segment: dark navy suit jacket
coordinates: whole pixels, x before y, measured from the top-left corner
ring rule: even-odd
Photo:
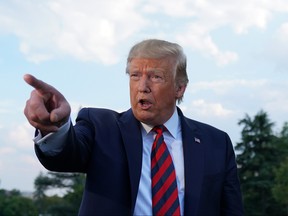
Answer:
[[[105,109],[84,108],[79,113],[74,127],[70,127],[69,134],[62,151],[55,156],[45,156],[36,145],[36,152],[39,160],[48,170],[66,172],[86,172],[86,183],[79,215],[133,215],[141,173],[142,153],[142,145],[141,126],[139,121],[135,119],[131,109],[125,112],[121,113]],[[181,123],[184,155],[185,184],[184,215],[222,215],[243,215],[242,201],[233,146],[227,134],[213,127],[184,117],[181,111],[177,108]]]

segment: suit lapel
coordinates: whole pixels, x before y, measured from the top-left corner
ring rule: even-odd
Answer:
[[[178,112],[181,122],[183,146],[184,160],[185,184],[184,215],[196,215],[199,204],[203,176],[204,158],[204,149],[205,145],[201,136],[200,132],[193,123],[186,119],[180,109],[178,107]],[[142,136],[139,121],[135,119],[131,109],[130,109],[120,118],[119,123],[120,130],[122,134],[124,145],[126,151],[129,169],[131,189],[131,202],[132,210],[131,214],[133,214],[138,191],[139,183],[141,174],[142,160]]]
[[[188,120],[183,116],[182,112],[178,108],[178,112],[181,120],[182,135],[183,145],[184,160],[185,180],[185,188],[184,211],[184,215],[197,215],[197,211],[199,204],[202,182],[203,177],[204,155],[204,145],[203,140],[200,133],[194,124],[191,124],[190,120]]]
[[[133,214],[134,209],[137,195],[141,173],[142,161],[142,153],[143,149],[142,144],[142,137],[141,133],[140,124],[138,120],[136,120],[133,114],[131,109],[130,109],[120,118],[119,122],[120,130],[122,134],[124,145],[126,152],[128,163],[129,169],[129,173],[131,188],[131,202],[132,210],[131,214]]]

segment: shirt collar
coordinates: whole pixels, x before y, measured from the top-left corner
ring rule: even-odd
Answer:
[[[179,123],[179,118],[176,107],[173,114],[168,121],[164,123],[164,125],[173,137],[176,138],[177,136],[178,127]],[[142,122],[141,121],[141,126],[142,124],[144,131],[145,129],[146,134],[150,132],[152,130],[153,126],[148,125]]]

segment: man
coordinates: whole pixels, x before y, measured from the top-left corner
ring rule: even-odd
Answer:
[[[154,39],[143,41],[132,47],[128,56],[126,72],[130,79],[130,95],[131,109],[121,113],[106,109],[84,108],[79,113],[74,127],[69,119],[70,113],[70,107],[64,96],[53,87],[29,75],[24,76],[25,81],[34,88],[26,105],[24,112],[30,124],[36,128],[35,147],[36,153],[41,163],[49,170],[64,172],[82,172],[87,174],[84,194],[79,212],[80,215],[207,215],[243,215],[241,195],[234,152],[230,139],[226,133],[208,125],[186,118],[176,104],[182,100],[188,81],[186,70],[186,58],[179,44]],[[160,155],[165,155],[165,161]]]

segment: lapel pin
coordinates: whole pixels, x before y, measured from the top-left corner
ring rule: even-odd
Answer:
[[[199,138],[194,137],[195,142],[199,143],[200,144],[201,143]]]

